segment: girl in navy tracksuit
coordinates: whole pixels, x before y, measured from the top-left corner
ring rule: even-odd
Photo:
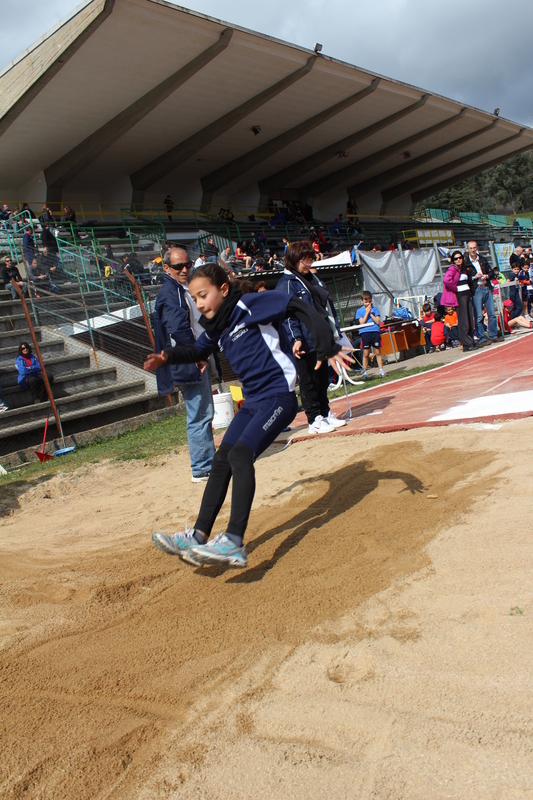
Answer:
[[[194,565],[215,564],[228,567],[246,567],[247,557],[243,541],[255,491],[254,461],[295,417],[298,407],[295,392],[296,370],[292,361],[280,347],[278,326],[289,316],[303,322],[312,335],[318,359],[328,361],[338,371],[340,364],[347,364],[352,360],[339,352],[329,325],[309,304],[276,291],[245,295],[229,285],[227,274],[219,265],[209,264],[197,269],[190,280],[189,289],[201,314],[200,323],[205,331],[193,345],[173,347],[149,356],[144,369],[153,370],[166,364],[203,362],[217,347],[222,350],[241,381],[245,402],[232,421],[214,458],[194,529],[169,535],[159,532],[153,533],[152,540],[164,552],[178,555],[182,560]],[[226,532],[208,540],[233,476],[231,512]]]

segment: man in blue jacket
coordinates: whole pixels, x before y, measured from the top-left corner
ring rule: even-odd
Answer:
[[[212,430],[212,420],[214,411],[210,375],[208,366],[203,372],[194,364],[163,366],[155,371],[159,395],[169,394],[176,386],[184,397],[187,415],[187,433],[193,482],[204,482],[208,480],[212,460],[215,452]],[[193,302],[187,291],[187,287],[191,265],[187,252],[180,248],[171,248],[165,256],[161,288],[157,296],[154,313],[155,353],[172,346],[194,344],[196,337],[193,331],[195,322],[192,314]]]

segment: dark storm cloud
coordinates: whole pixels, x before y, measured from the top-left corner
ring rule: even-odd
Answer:
[[[375,72],[469,104],[490,112],[499,106],[501,115],[528,125],[533,125],[533,75],[530,40],[533,35],[533,2],[529,0],[448,0],[444,3],[427,0],[298,0],[288,3],[284,0],[267,0],[263,3],[252,3],[248,0],[232,0],[223,4],[218,0],[191,0],[187,5],[194,10],[310,48],[319,40],[324,46],[323,53]],[[0,34],[0,69],[79,4],[70,0],[28,0],[23,4],[18,0],[0,0],[2,27]]]

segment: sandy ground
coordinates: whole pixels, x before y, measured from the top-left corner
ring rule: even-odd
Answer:
[[[533,615],[531,509],[533,419],[496,425],[474,425],[305,441],[280,452],[276,446],[257,463],[258,494],[249,529],[249,568],[240,572],[190,568],[152,547],[149,534],[156,528],[170,531],[193,521],[203,487],[190,484],[186,451],[154,463],[105,464],[45,480],[32,488],[4,490],[0,502],[1,649],[0,798],[155,800],[161,798],[306,798],[399,800],[405,798],[533,798]]]

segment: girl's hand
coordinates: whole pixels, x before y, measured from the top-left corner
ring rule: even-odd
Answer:
[[[341,375],[341,367],[349,367],[353,362],[354,364],[354,359],[341,351],[333,356],[327,359],[329,364],[334,370],[338,375]],[[316,365],[315,370],[319,370],[323,362],[319,360]]]
[[[159,368],[165,365],[168,360],[168,357],[162,349],[161,354],[156,354],[154,353],[149,355],[143,365],[144,370],[149,371],[154,371]]]
[[[293,355],[297,358],[299,359],[301,355],[305,353],[305,350],[302,349],[303,345],[302,341],[298,340],[294,343],[292,350],[293,350]]]
[[[202,374],[204,373],[208,365],[206,361],[201,361],[196,363],[197,368],[199,369]]]

